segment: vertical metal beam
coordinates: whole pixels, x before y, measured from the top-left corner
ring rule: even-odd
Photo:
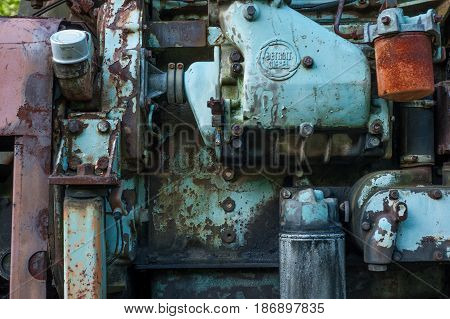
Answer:
[[[106,297],[106,261],[105,254],[106,252],[104,228],[104,217],[103,198],[98,197],[82,198],[66,197],[64,201],[64,215],[63,219],[64,239],[64,297],[71,299],[93,299]]]
[[[41,165],[40,155],[36,153],[37,137],[16,137],[14,157],[13,196],[12,223],[11,258],[10,298],[46,298],[46,278],[47,264],[46,260],[47,242],[48,209],[49,191],[47,179],[47,173]]]

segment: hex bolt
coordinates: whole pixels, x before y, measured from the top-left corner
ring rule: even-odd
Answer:
[[[362,230],[366,231],[370,230],[371,226],[370,222],[366,221],[364,221],[363,223],[362,221],[361,228]]]
[[[389,195],[389,199],[394,200],[398,200],[399,198],[399,192],[396,190],[390,190]]]
[[[232,67],[232,72],[236,74],[241,74],[243,69],[241,64],[239,63],[233,63],[231,69]]]
[[[439,261],[443,260],[443,255],[442,251],[437,250],[437,252],[436,250],[433,254],[433,259]]]
[[[222,208],[223,208],[225,212],[232,212],[235,208],[235,201],[229,197],[227,197],[222,203]]]
[[[101,133],[105,134],[106,133],[110,130],[110,123],[104,119],[97,124],[97,130]]]
[[[237,50],[233,50],[230,55],[230,61],[233,62],[240,62],[242,57],[239,51]]]
[[[381,19],[382,24],[385,25],[389,25],[391,21],[391,18],[388,16],[383,16]]]
[[[230,181],[234,179],[235,175],[235,173],[233,169],[229,168],[225,168],[222,173],[222,176],[225,181]]]
[[[374,134],[378,134],[382,133],[383,127],[381,120],[375,120],[375,121],[371,123],[369,130],[370,133]]]
[[[109,158],[106,156],[102,156],[97,160],[96,167],[102,171],[107,169],[109,165]]]
[[[289,190],[284,188],[283,190],[282,188],[281,194],[282,198],[287,199],[291,198],[292,194]]]
[[[437,200],[442,198],[443,196],[442,192],[440,190],[436,189],[434,190],[432,190],[428,192],[428,195],[433,199]]]
[[[398,218],[399,221],[403,221],[407,219],[407,206],[406,204],[402,202],[399,202],[394,205],[394,208],[397,214]]]
[[[314,128],[312,124],[310,123],[305,123],[307,122],[300,124],[300,135],[305,138],[311,136],[314,132]]]
[[[314,63],[314,62],[313,58],[309,56],[304,56],[306,57],[303,57],[301,62],[303,66],[304,67],[308,69],[312,67]]]
[[[73,120],[69,120],[68,125],[68,131],[72,134],[77,134],[81,132],[83,128],[82,125],[82,123],[78,120],[77,120],[71,119]]]
[[[78,156],[74,155],[75,156],[71,156],[68,161],[68,165],[69,169],[74,170],[72,171],[77,171],[79,165],[83,163],[82,162],[80,158]]]
[[[232,124],[231,131],[232,135],[237,137],[242,135],[243,133],[243,128],[242,126],[238,124],[234,124],[233,126]]]

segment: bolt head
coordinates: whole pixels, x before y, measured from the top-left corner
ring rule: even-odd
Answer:
[[[86,176],[89,175],[93,175],[94,173],[94,165],[93,165],[89,163],[84,163],[86,164],[81,164],[77,166],[77,175],[82,175]]]
[[[288,199],[291,198],[292,194],[288,189],[282,189],[281,194],[281,195],[284,199]]]
[[[109,158],[106,156],[102,156],[97,160],[96,167],[101,170],[106,170],[108,168],[109,162]]]
[[[222,173],[222,177],[223,177],[225,181],[231,181],[235,176],[234,170],[230,168],[225,168]]]
[[[379,120],[375,120],[370,126],[370,130],[369,128],[370,133],[375,134],[380,134],[382,132],[383,126],[381,121]]]
[[[302,123],[300,126],[300,135],[303,137],[307,137],[311,136],[314,132],[314,128],[312,124],[310,123]]]
[[[373,148],[378,147],[381,143],[380,139],[378,137],[374,136],[370,136],[368,139],[368,147]]]
[[[407,219],[407,206],[406,204],[402,202],[399,202],[395,204],[394,208],[397,214],[398,218],[399,221],[403,221]]]
[[[302,58],[302,62],[301,62],[304,67],[307,68],[311,68],[313,66],[314,62],[313,58],[309,56],[306,56]]]
[[[169,69],[175,69],[175,63],[169,63],[168,66]]]
[[[383,16],[381,19],[382,24],[385,25],[389,25],[391,21],[391,18],[388,16]]]
[[[74,155],[75,156],[71,156],[68,161],[68,165],[69,169],[74,170],[72,171],[77,171],[79,165],[83,164],[82,163],[81,159],[78,156]]]
[[[222,208],[223,208],[225,212],[232,212],[235,208],[235,202],[232,198],[228,197],[222,203]]]
[[[232,72],[236,74],[241,74],[243,69],[241,64],[239,63],[233,63],[232,66]]]
[[[97,124],[97,130],[101,133],[105,133],[109,132],[110,128],[110,123],[104,119]]]

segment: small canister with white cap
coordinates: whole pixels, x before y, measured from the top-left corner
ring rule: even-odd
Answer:
[[[92,99],[93,95],[93,81],[94,77],[92,65],[93,55],[93,46],[91,34],[81,30],[69,29],[54,33],[50,39],[52,51],[54,71],[60,85],[62,93],[67,99],[74,101],[88,101]]]

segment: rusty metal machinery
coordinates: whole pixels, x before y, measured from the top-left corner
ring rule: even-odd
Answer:
[[[444,297],[450,294],[450,117],[449,1],[302,0],[238,1],[227,0],[161,1],[157,0],[23,1],[20,18],[0,18],[0,254],[0,296],[15,298],[142,298],[329,298]]]

